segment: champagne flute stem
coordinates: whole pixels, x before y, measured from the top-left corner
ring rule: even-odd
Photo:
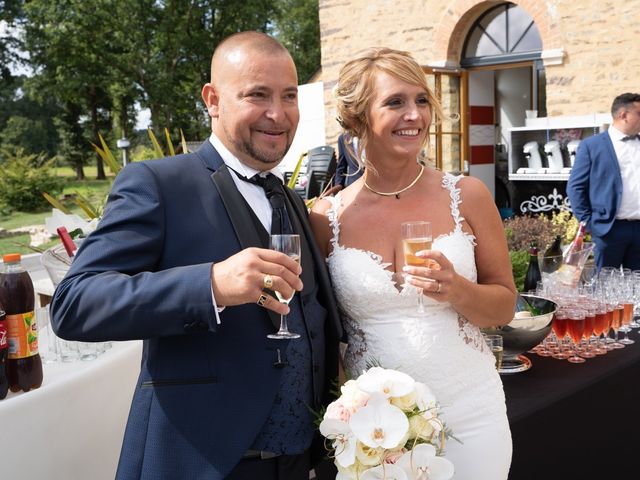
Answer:
[[[424,303],[424,296],[423,291],[424,290],[420,289],[418,290],[417,309],[418,313],[423,313],[425,312]]]
[[[287,318],[286,315],[280,315],[281,319],[279,333],[286,332],[288,332]]]

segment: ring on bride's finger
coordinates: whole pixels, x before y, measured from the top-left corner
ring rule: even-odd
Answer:
[[[441,291],[441,287],[442,285],[440,281],[437,281],[437,285],[438,285],[437,289],[435,293],[440,293]]]
[[[261,306],[264,306],[266,301],[268,298],[269,297],[265,294],[261,294],[259,298],[256,303]]]
[[[269,275],[268,274],[264,276],[263,280],[263,284],[264,288],[268,289],[272,289],[273,285],[273,278]]]

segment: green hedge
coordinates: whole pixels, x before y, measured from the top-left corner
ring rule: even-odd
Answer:
[[[51,207],[41,193],[46,192],[54,195],[60,193],[62,189],[62,181],[53,175],[52,160],[46,160],[44,155],[26,154],[21,150],[12,151],[8,150],[3,150],[0,155],[0,204],[3,210],[7,209],[28,212],[40,211]]]

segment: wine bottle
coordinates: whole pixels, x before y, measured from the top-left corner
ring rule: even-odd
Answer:
[[[568,247],[564,252],[563,257],[563,263],[570,265],[578,265],[579,261],[579,255],[574,255],[583,249],[584,238],[586,231],[586,226],[584,222],[580,222],[575,237]]]
[[[562,264],[563,253],[561,247],[561,242],[562,238],[561,235],[557,235],[552,243],[545,251],[543,255],[542,262],[542,272],[549,274],[554,272],[559,269]]]
[[[563,254],[563,261],[561,267],[558,272],[560,281],[567,285],[576,286],[580,278],[581,272],[581,267],[580,263],[582,259],[582,253],[586,226],[584,222],[580,222],[574,239],[566,249]]]
[[[537,283],[542,280],[541,274],[538,262],[538,250],[535,242],[531,242],[529,253],[530,255],[529,259],[529,263],[526,274],[523,288],[524,292],[535,292],[537,287]]]

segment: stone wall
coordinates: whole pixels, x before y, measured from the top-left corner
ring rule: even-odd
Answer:
[[[640,92],[638,77],[640,70],[640,22],[636,19],[640,7],[640,0],[512,0],[533,18],[542,36],[547,78],[547,110],[549,116],[582,115],[598,112],[608,112],[613,96],[626,91]],[[410,51],[421,64],[430,66],[457,65],[466,34],[477,18],[489,8],[504,2],[468,0],[407,0],[400,2],[393,0],[319,0],[322,60],[322,80],[325,84],[326,124],[327,143],[333,143],[339,133],[331,91],[336,81],[341,65],[359,51],[372,46],[385,46]]]

